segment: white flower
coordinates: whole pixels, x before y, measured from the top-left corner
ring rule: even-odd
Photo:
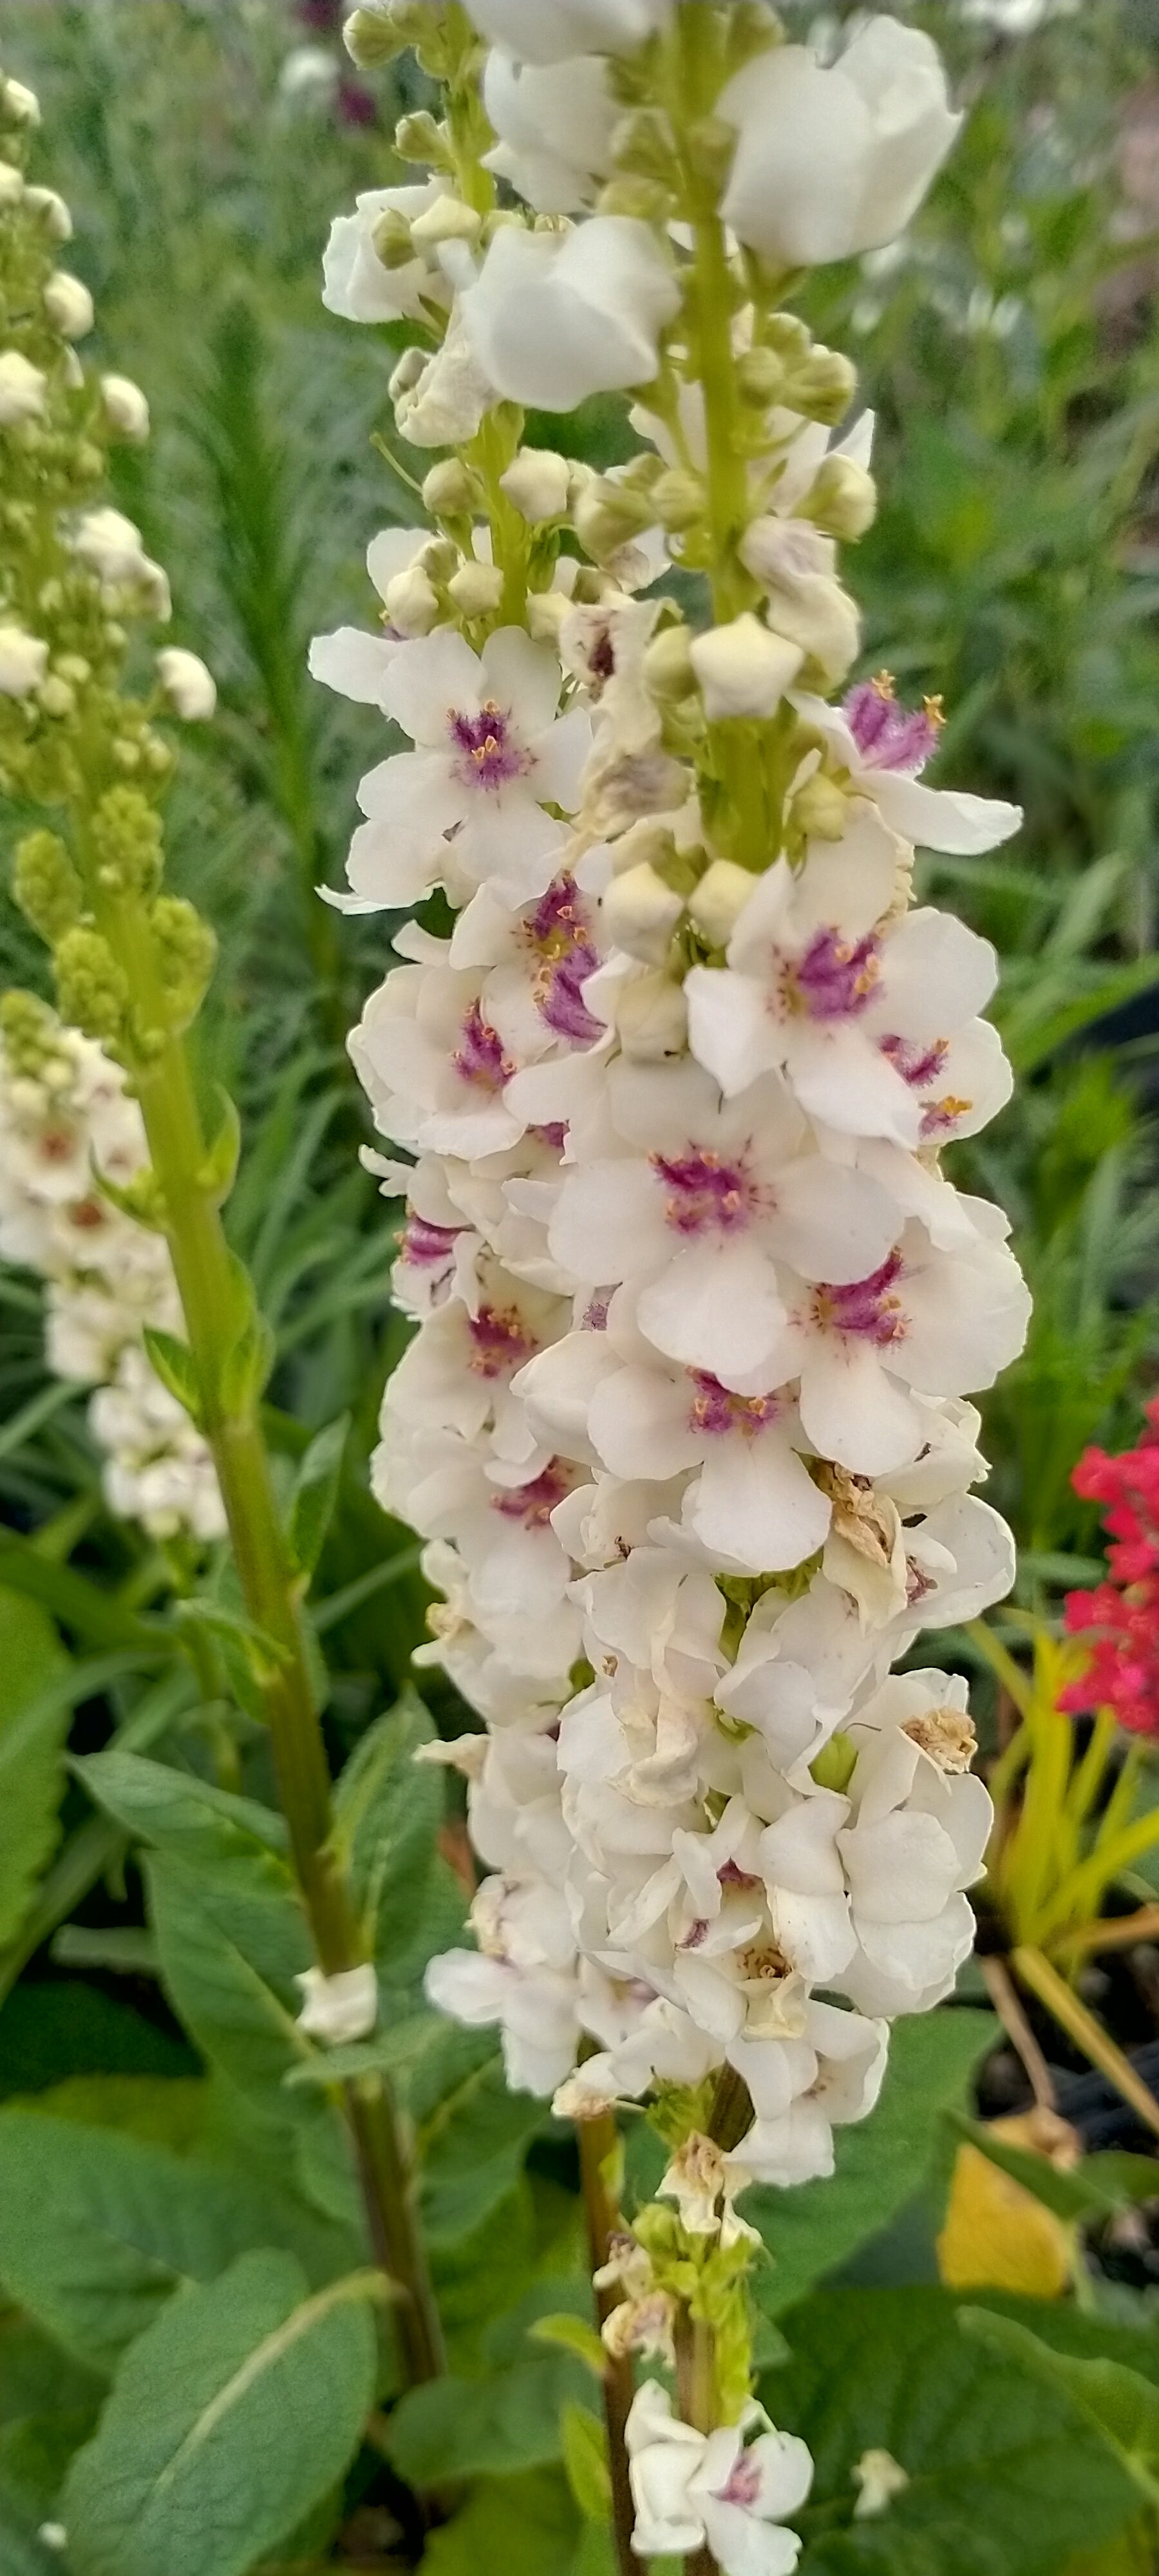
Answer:
[[[398,629],[390,624],[390,602],[403,603],[398,584],[418,569],[416,561],[430,540],[427,528],[387,528],[373,539],[367,551],[367,569],[387,612],[387,628],[376,635],[348,625],[311,640],[307,663],[312,678],[355,702],[377,706],[385,713],[384,688],[386,676],[408,628]],[[419,572],[425,584],[422,625],[415,632],[428,632],[438,617],[438,602],[428,580]]]
[[[55,271],[44,288],[44,306],[49,319],[62,336],[71,341],[85,336],[93,329],[94,317],[93,300],[87,287],[67,271]]]
[[[568,460],[554,451],[523,447],[500,478],[501,487],[518,510],[531,524],[536,525],[561,517],[566,512],[572,468]]]
[[[101,396],[107,418],[112,429],[133,444],[142,444],[149,438],[150,416],[148,402],[143,392],[131,379],[115,374],[105,374],[100,379]]]
[[[670,2394],[657,2382],[648,2380],[636,2391],[625,2430],[636,2519],[632,2548],[642,2557],[680,2555],[707,2547],[726,2576],[791,2576],[800,2555],[800,2537],[783,2526],[782,2517],[799,2511],[810,2490],[814,2467],[807,2446],[797,2437],[777,2432],[759,2404],[749,2402],[738,2425],[705,2436],[673,2415]]]
[[[339,64],[335,55],[326,47],[309,44],[295,46],[284,58],[279,72],[278,89],[283,98],[292,101],[304,100],[310,103],[330,98],[338,86]]]
[[[772,514],[752,521],[738,549],[741,559],[766,592],[769,600],[769,621],[778,636],[787,637],[821,670],[828,686],[843,681],[860,649],[860,617],[853,601],[837,579],[835,542],[804,521]]]
[[[120,1517],[139,1519],[152,1536],[162,1539],[184,1532],[198,1542],[209,1543],[225,1536],[226,1520],[211,1453],[180,1405],[155,1375],[142,1348],[131,1343],[122,1351],[114,1381],[94,1394],[88,1415],[96,1443],[108,1452],[103,1481],[110,1509]]]
[[[843,259],[888,243],[906,228],[955,140],[963,119],[950,110],[944,69],[931,38],[885,15],[863,23],[832,70],[823,70],[806,46],[778,46],[761,54],[730,81],[718,103],[718,113],[739,128],[736,155],[721,211],[745,245],[790,268]]]
[[[794,700],[802,717],[827,739],[831,761],[847,776],[852,794],[873,800],[888,828],[914,846],[957,855],[980,856],[1012,837],[1021,828],[1022,810],[1002,802],[925,786],[917,776],[938,745],[938,725],[935,712],[913,713],[898,703],[885,677],[858,685],[841,709],[805,695]]]
[[[175,712],[183,721],[207,721],[214,715],[217,699],[216,684],[207,666],[196,654],[178,647],[164,649],[158,656],[157,667],[160,686]]]
[[[729,939],[726,969],[695,967],[685,981],[692,1051],[733,1098],[769,1069],[782,1067],[803,1110],[839,1133],[887,1137],[909,1148],[972,1129],[974,1091],[956,1089],[955,1074],[1001,1106],[1001,1076],[995,1097],[994,1040],[967,1035],[998,980],[995,951],[954,917],[928,909],[888,918],[896,879],[896,843],[864,806],[840,844],[814,844],[802,870],[780,858],[756,883]]]
[[[12,620],[0,621],[0,697],[21,698],[28,696],[44,679],[47,669],[49,648],[47,643],[28,634],[25,629]]]
[[[678,310],[680,288],[650,226],[629,217],[597,216],[568,231],[532,232],[506,225],[492,241],[478,279],[461,297],[464,324],[486,376],[502,398],[553,411],[571,411],[592,393],[650,382],[659,367],[659,335]]]
[[[689,652],[710,723],[733,717],[765,719],[772,716],[799,674],[804,656],[802,648],[764,627],[749,610],[729,624],[712,628],[693,639]]]
[[[851,1917],[859,1948],[852,1964],[843,1963],[840,1986],[862,2011],[895,2013],[927,2009],[947,1992],[972,1943],[975,1923],[964,1892],[981,1874],[994,1812],[983,1782],[962,1768],[973,1734],[966,1726],[966,1686],[959,1678],[934,1671],[892,1677],[850,1721],[849,1734],[860,1753],[849,1791],[852,1818],[836,1838],[850,1891]]]
[[[890,1251],[897,1229],[896,1209],[877,1187],[805,1150],[805,1125],[781,1082],[767,1076],[733,1102],[720,1103],[715,1083],[687,1060],[673,1067],[613,1066],[608,1085],[610,1116],[629,1148],[619,1159],[596,1159],[566,1173],[548,1234],[553,1256],[579,1280],[608,1287],[629,1280],[641,1288],[635,1318],[645,1337],[668,1356],[750,1392],[753,1375],[765,1369],[779,1343],[786,1314],[773,1263],[778,1259],[814,1278],[865,1277]]]
[[[551,804],[574,813],[590,741],[590,719],[580,710],[557,718],[561,674],[555,656],[517,629],[503,628],[491,637],[478,657],[461,636],[447,630],[412,643],[394,659],[382,685],[384,705],[418,748],[389,758],[362,781],[358,797],[368,821],[355,835],[348,867],[349,883],[370,909],[407,906],[441,880],[469,891],[489,879],[516,901],[546,888],[565,834],[544,808]]]
[[[373,248],[375,227],[391,214],[410,225],[444,192],[438,179],[424,183],[365,192],[358,196],[354,214],[334,218],[323,259],[323,303],[328,310],[347,320],[371,323],[404,319],[423,320],[427,304],[448,304],[451,293],[435,258],[428,257],[420,246],[412,259],[387,269]]]
[[[494,50],[488,58],[484,80],[484,105],[500,142],[485,157],[488,166],[505,179],[539,212],[549,214],[570,213],[586,204],[609,167],[611,134],[619,113],[603,61],[589,54],[541,68]]]
[[[672,0],[469,0],[469,15],[488,40],[529,63],[550,64],[581,53],[632,51],[671,16]]]
[[[410,378],[407,372],[399,385],[392,379],[396,424],[401,436],[417,447],[462,447],[475,436],[488,409],[496,402],[496,391],[482,365],[465,323],[462,301],[456,302],[443,343]],[[408,350],[407,359],[419,353]]]
[[[23,420],[43,416],[47,381],[43,371],[35,366],[16,350],[0,352],[0,427],[7,427]]]
[[[295,1982],[303,1992],[303,2005],[297,2021],[304,2034],[327,2046],[341,2046],[367,2037],[374,2029],[378,2014],[377,1976],[373,1964],[366,1963],[331,1976],[316,1966],[296,1975]]]

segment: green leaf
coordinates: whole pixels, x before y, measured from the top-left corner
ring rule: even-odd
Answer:
[[[4,1674],[0,1703],[0,1945],[12,1939],[20,1927],[38,1879],[58,1840],[57,1814],[64,1778],[61,1756],[71,1713],[58,1688],[69,1664],[49,1616],[35,1600],[6,1589],[0,1591],[0,1673]]]
[[[80,2362],[107,2372],[128,2343],[149,2325],[174,2288],[192,2279],[209,2280],[255,2237],[255,2213],[226,2181],[153,2144],[120,2132],[13,2106],[0,2111],[0,2282],[8,2295]]]
[[[335,1843],[349,1871],[364,1940],[387,1984],[400,1984],[399,1956],[411,1940],[435,1857],[436,1835],[444,1813],[443,1779],[437,1767],[416,1761],[415,1754],[435,1733],[423,1703],[409,1695],[367,1731],[344,1770],[335,1793]]]
[[[392,2462],[403,2479],[417,2487],[487,2473],[508,2473],[558,2460],[561,2455],[561,2413],[565,2402],[580,2403],[591,2385],[585,2368],[563,2354],[545,2355],[479,2379],[448,2376],[405,2393],[390,2419],[389,2449]]]
[[[316,1435],[303,1457],[295,1481],[290,1526],[290,1544],[296,1566],[302,1574],[312,1575],[318,1562],[338,1496],[343,1458],[352,1418],[347,1412]]]
[[[257,1802],[234,1796],[200,1777],[134,1754],[111,1749],[76,1762],[75,1771],[96,1802],[130,1834],[193,1865],[215,1866],[252,1845],[279,1855],[288,1852],[290,1838],[282,1816]]]
[[[583,2318],[568,2312],[540,2316],[528,2329],[529,2339],[534,2342],[563,2349],[582,2362],[602,2382],[606,2370],[608,2357],[600,2337],[593,2326]]]
[[[0,1581],[5,1587],[39,1603],[87,1645],[111,1650],[136,1648],[159,1661],[169,1660],[174,1650],[172,1639],[160,1623],[144,1619],[69,1566],[57,1563],[22,1534],[6,1529],[0,1532]]]
[[[883,2229],[920,2186],[933,2154],[941,2112],[962,2101],[975,2063],[992,2040],[995,2026],[990,2014],[957,2007],[897,2022],[891,2035],[890,2061],[880,2101],[869,2121],[835,2131],[835,2176],[788,2191],[754,2189],[745,2195],[742,2212],[760,2231],[775,2268],[761,2270],[754,2285],[762,2308],[776,2315]]]
[[[967,2308],[962,2315],[963,2328],[1000,2359],[1024,2367],[1044,2382],[1063,2391],[1093,2427],[1151,2505],[1159,2504],[1159,2387],[1140,2373],[1108,2358],[1090,2359],[1057,2352],[1013,2319]]]
[[[1137,2491],[1063,2393],[1037,2383],[962,2334],[957,2303],[943,2291],[913,2287],[903,2291],[857,2290],[818,2293],[786,2320],[793,2362],[764,2385],[774,2420],[810,2443],[816,2479],[800,2524],[812,2542],[802,2561],[802,2576],[832,2576],[859,2568],[959,2576],[1056,2576],[1067,2551],[1111,2539],[1137,2510]],[[869,2449],[885,2449],[906,2472],[909,2482],[880,2517],[853,2523],[855,2465]]]
[[[143,1331],[143,1338],[148,1356],[155,1374],[196,1426],[201,1427],[203,1420],[203,1398],[200,1380],[192,1352],[187,1344],[161,1328],[146,1326]]]
[[[10,2308],[0,2315],[0,2426],[25,2418],[95,2411],[105,2390],[101,2377],[65,2354],[60,2345],[44,2334],[28,2315]]]
[[[958,2112],[948,2113],[950,2128],[1066,2223],[1110,2216],[1137,2202],[1159,2197],[1159,2174],[1154,2159],[1114,2152],[1086,2157],[1073,2169],[1058,2169],[1045,2157],[1020,2149],[995,2136],[989,2125],[971,2120]]]
[[[502,2576],[573,2576],[576,2554],[585,2529],[565,2478],[560,2471],[543,2470],[519,2477],[486,2477],[480,2480],[464,2510],[429,2539],[422,2561],[424,2576],[489,2576],[492,2570],[502,2570]]]
[[[61,2553],[39,2537],[43,2527],[53,2521],[59,2492],[70,2458],[91,2429],[92,2410],[10,2423],[0,2431],[0,2563],[6,2576],[61,2576]]]
[[[602,2421],[585,2408],[570,2404],[564,2407],[561,2420],[561,2435],[564,2464],[570,2487],[585,2520],[602,2526],[611,2519],[612,2497],[606,2432]]]
[[[419,2134],[422,2206],[427,2230],[432,2238],[451,2239],[477,2228],[506,2195],[521,2169],[528,2145],[549,2118],[548,2107],[534,2097],[508,2091],[501,2059],[493,2055],[449,2091]]]
[[[74,2576],[157,2576],[165,2568],[186,2576],[240,2576],[306,2515],[342,2476],[357,2446],[374,2391],[376,2342],[371,2302],[383,2293],[381,2274],[355,2274],[310,2297],[301,2267],[289,2255],[257,2251],[244,2256],[212,2286],[188,2290],[127,2352],[95,2438],[74,2458],[61,2504]]]
[[[306,1926],[287,1868],[274,1855],[252,1848],[213,1865],[192,1867],[168,1853],[151,1855],[144,1867],[163,1980],[179,2016],[211,2063],[219,2066],[240,2090],[267,2099],[280,2090],[285,2075],[311,2048],[296,2021],[302,1998],[294,1980],[310,1966],[312,1953]]]

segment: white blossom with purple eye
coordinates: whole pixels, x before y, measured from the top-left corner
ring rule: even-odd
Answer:
[[[912,846],[954,855],[982,855],[1009,839],[1021,828],[1022,810],[1001,801],[925,786],[918,775],[937,747],[941,723],[932,701],[921,714],[903,708],[894,698],[892,681],[884,675],[851,691],[842,709],[810,695],[794,699],[805,722],[816,726],[827,741],[830,760],[847,776],[850,792],[875,802],[887,827]]]
[[[803,1110],[837,1134],[886,1137],[907,1148],[971,1129],[976,1094],[1001,1106],[997,1039],[976,1037],[977,1018],[998,980],[994,949],[953,916],[926,909],[889,919],[896,874],[896,846],[865,809],[840,844],[814,843],[801,870],[780,859],[759,881],[736,921],[724,968],[695,967],[686,979],[691,1049],[732,1098],[773,1067],[782,1067]],[[962,1091],[956,1091],[950,1051],[957,1043]]]
[[[445,629],[414,642],[395,656],[383,682],[383,705],[418,747],[388,758],[362,780],[358,798],[368,819],[355,834],[348,863],[349,882],[364,909],[404,908],[441,882],[456,901],[465,901],[485,881],[515,905],[546,890],[558,861],[565,831],[546,809],[575,812],[591,740],[590,718],[580,709],[557,715],[561,678],[556,656],[513,627],[494,633],[477,656],[461,635]]]
[[[796,2533],[784,2527],[781,2518],[799,2511],[809,2493],[814,2468],[805,2442],[774,2430],[762,2407],[750,2401],[739,2424],[705,2436],[673,2414],[670,2394],[656,2380],[645,2380],[636,2392],[626,2430],[636,2522],[633,2546],[642,2557],[678,2555],[708,2547],[725,2576],[793,2576],[802,2544]]]

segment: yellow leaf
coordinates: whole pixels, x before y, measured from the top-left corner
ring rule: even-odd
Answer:
[[[1074,2231],[970,2143],[958,2148],[945,2222],[936,2244],[942,2283],[956,2291],[989,2288],[1050,2301],[1062,2297],[1071,2283],[1075,2250]],[[996,2123],[994,2132],[1025,2148],[1031,2142],[1023,2136],[1011,2137],[1020,2121]]]

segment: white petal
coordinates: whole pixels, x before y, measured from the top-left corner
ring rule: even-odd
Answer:
[[[923,1435],[922,1418],[903,1390],[885,1373],[874,1351],[862,1343],[830,1337],[825,1345],[811,1348],[801,1370],[800,1412],[808,1438],[822,1457],[833,1458],[854,1473],[883,1474],[908,1462],[915,1455]]]
[[[784,1060],[784,1032],[770,1008],[765,987],[753,977],[727,970],[694,967],[685,979],[684,991],[688,1008],[690,1048],[698,1063],[714,1076],[728,1099],[741,1093],[763,1073],[777,1067]]]
[[[787,1317],[771,1263],[754,1242],[696,1245],[676,1253],[657,1280],[641,1294],[636,1312],[640,1329],[659,1349],[689,1367],[711,1373],[727,1385],[750,1382],[763,1371],[777,1347]]]
[[[708,1450],[701,1475],[686,1501],[685,1519],[708,1549],[728,1561],[730,1568],[756,1574],[789,1570],[803,1562],[823,1545],[830,1521],[830,1506],[791,1447],[773,1428],[748,1439],[742,1435],[720,1436]]]
[[[961,793],[930,789],[916,779],[883,771],[872,772],[873,791],[885,821],[914,846],[954,855],[979,856],[1009,840],[1022,828],[1023,816],[1021,808]]]

